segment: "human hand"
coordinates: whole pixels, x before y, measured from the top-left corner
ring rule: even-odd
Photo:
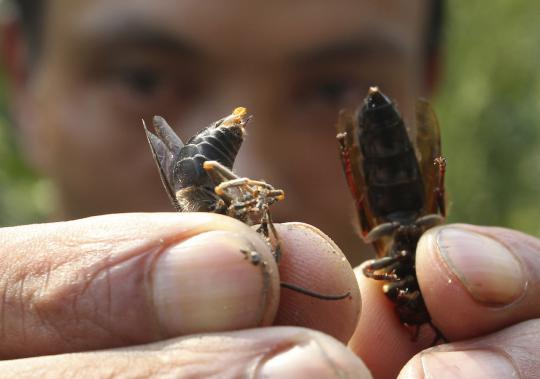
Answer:
[[[359,294],[353,272],[337,247],[313,227],[298,223],[278,225],[282,246],[281,280],[327,294],[338,294],[351,291],[351,298],[340,301],[321,301],[284,289],[280,291],[278,269],[268,247],[252,229],[234,219],[212,214],[166,214],[110,215],[60,223],[33,225],[0,229],[1,286],[0,339],[0,372],[14,377],[61,376],[82,372],[84,376],[221,375],[235,377],[259,373],[274,377],[328,377],[332,374],[369,377],[364,365],[338,341],[346,342],[354,331],[360,306]],[[253,265],[241,251],[257,251],[266,264]],[[303,326],[322,331],[335,338],[307,329],[295,327],[265,327],[273,324]]]
[[[416,256],[416,270],[421,289],[434,323],[451,342],[428,349],[432,336],[423,332],[419,341],[413,342],[407,329],[401,325],[393,310],[393,306],[382,293],[380,284],[357,273],[362,295],[362,312],[358,327],[349,345],[367,364],[375,378],[394,378],[400,373],[399,378],[537,378],[540,371],[540,254],[540,240],[513,230],[491,227],[480,227],[468,225],[449,225],[432,229],[424,234],[418,245]]]

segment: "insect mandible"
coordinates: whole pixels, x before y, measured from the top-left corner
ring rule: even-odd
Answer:
[[[260,224],[257,230],[271,247],[275,259],[279,264],[281,253],[279,237],[270,215],[270,206],[276,202],[284,199],[284,192],[263,181],[237,176],[233,171],[233,164],[244,139],[246,126],[252,117],[248,114],[246,108],[238,107],[229,115],[207,126],[192,137],[184,144],[180,138],[162,117],[156,115],[153,120],[153,132],[149,131],[143,119],[144,130],[163,184],[170,200],[176,209],[181,212],[210,212],[228,215],[249,225]],[[349,297],[349,293],[337,295],[325,295],[288,283],[281,282],[281,286],[310,296],[325,300],[339,300]],[[253,252],[242,252],[255,264],[260,264],[260,257]]]
[[[441,155],[439,126],[434,112],[426,101],[418,100],[416,110],[416,150],[409,137],[405,125],[393,102],[376,87],[371,86],[361,108],[357,112],[341,111],[337,125],[337,138],[339,143],[341,161],[349,188],[355,202],[362,236],[365,242],[374,244],[378,257],[364,262],[361,268],[366,277],[384,281],[383,291],[395,305],[397,313],[402,323],[415,328],[413,338],[417,337],[421,324],[429,323],[436,334],[434,343],[444,337],[432,322],[420,290],[415,271],[415,253],[418,240],[426,230],[443,222],[446,213],[444,183],[446,161]]]

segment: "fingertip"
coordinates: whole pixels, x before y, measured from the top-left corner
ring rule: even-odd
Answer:
[[[503,306],[511,303],[522,296],[527,284],[527,280],[522,266],[518,258],[504,242],[488,234],[479,232],[471,228],[458,225],[449,225],[432,229],[424,234],[418,243],[417,256],[417,270],[418,276],[426,281],[433,281],[436,286],[442,277],[449,285],[455,279],[464,287],[472,298],[477,302],[497,306]],[[431,269],[434,262],[439,266],[438,273]]]
[[[425,378],[420,357],[416,355],[402,368],[397,377],[397,379],[421,379]]]
[[[112,373],[122,373],[121,377],[153,377],[157,376],[164,377],[189,377],[274,378],[349,378],[368,379],[372,378],[365,364],[342,344],[327,335],[308,329],[287,327],[271,327],[210,334],[201,334],[169,339],[149,344],[114,349],[33,357],[22,360],[5,360],[0,363],[0,369],[10,377],[42,377],[44,372],[49,377],[65,377],[67,372],[84,373],[84,377],[110,377]]]
[[[276,315],[279,296],[279,286],[278,277],[273,258],[269,253],[259,252],[256,247],[242,235],[234,232],[217,230],[202,233],[167,248],[160,253],[154,265],[151,276],[153,302],[163,336],[168,337],[197,333],[239,329],[266,325],[270,325]]]
[[[300,329],[301,336],[297,335],[294,339],[294,344],[288,346],[288,348],[265,360],[258,373],[260,378],[298,378],[302,377],[319,378],[341,378],[345,377],[366,378],[372,378],[369,370],[364,363],[341,343],[329,336],[318,332]]]
[[[500,378],[512,378],[519,377],[520,371],[513,363],[512,358],[503,353],[498,349],[476,349],[469,347],[462,351],[451,351],[451,345],[447,345],[441,349],[430,349],[419,354],[414,357],[407,363],[399,374],[398,379],[448,378],[475,378],[479,379]]]
[[[107,216],[88,220],[93,223],[100,221],[104,226],[102,233],[111,235],[124,241],[132,240],[129,249],[121,250],[122,256],[140,256],[140,259],[120,259],[121,270],[130,272],[132,277],[143,277],[145,280],[135,280],[131,286],[115,284],[121,281],[129,283],[125,275],[111,275],[110,282],[115,283],[112,300],[120,312],[122,303],[128,308],[131,297],[144,294],[147,306],[140,312],[152,321],[147,329],[157,331],[159,339],[199,332],[232,330],[271,324],[276,314],[279,302],[279,275],[275,261],[269,247],[258,234],[242,222],[222,215],[207,213],[146,213]],[[119,267],[109,267],[110,272],[115,273],[120,271]]]
[[[396,377],[402,366],[415,354],[430,343],[422,339],[413,342],[411,331],[401,323],[395,310],[395,306],[383,293],[381,282],[366,277],[359,266],[354,271],[358,280],[362,298],[362,312],[356,329],[348,344],[350,349],[358,355],[367,365],[375,377]],[[391,361],[380,357],[392,357]]]
[[[25,307],[7,307],[2,322],[11,332],[0,342],[0,350],[7,352],[6,358],[17,358],[32,355],[59,354],[67,351],[90,350],[147,342],[187,333],[211,330],[229,330],[270,324],[277,310],[279,299],[279,277],[277,267],[269,248],[259,235],[241,222],[222,216],[200,213],[137,213],[99,216],[59,223],[32,225],[3,229],[1,236],[6,260],[7,278],[17,279],[23,273],[32,272],[32,281],[26,281],[20,291],[12,291],[5,296],[6,304],[21,303]],[[25,325],[35,325],[32,338],[28,339]],[[259,255],[258,265],[247,255],[254,252]],[[25,323],[14,322],[23,319]]]
[[[399,378],[444,378],[448,377],[471,378],[536,378],[540,368],[540,360],[536,354],[539,338],[540,320],[528,320],[480,337],[455,342],[437,346],[422,352],[411,359],[404,368]]]
[[[531,317],[538,317],[540,310],[537,305],[536,296],[531,289],[530,283],[529,267],[540,266],[538,255],[540,244],[529,236],[503,228],[491,228],[460,224],[452,224],[431,229],[424,234],[418,244],[416,266],[418,279],[426,304],[435,323],[448,338],[453,339],[471,338]]]
[[[322,331],[338,339],[343,342],[347,342],[354,331],[360,311],[361,302],[360,295],[355,277],[349,262],[339,248],[331,239],[318,229],[310,225],[298,222],[276,225],[280,237],[283,254],[279,269],[282,281],[299,286],[324,295],[340,295],[350,293],[346,298],[339,300],[321,300],[287,289],[282,289],[280,307],[276,321],[276,325],[298,325]]]

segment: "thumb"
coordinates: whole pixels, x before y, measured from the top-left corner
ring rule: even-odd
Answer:
[[[276,265],[268,247],[250,227],[230,218],[215,214],[133,214],[109,215],[60,223],[32,225],[0,229],[0,273],[3,302],[1,322],[0,357],[9,358],[107,348],[152,341],[191,333],[230,330],[270,324],[275,316],[279,300],[279,279]]]
[[[540,240],[528,235],[510,229],[459,224],[454,224],[432,229],[424,234],[418,245],[417,254],[417,274],[425,301],[434,322],[451,341],[484,335],[523,321],[540,317],[540,308],[538,300],[540,292],[538,272],[540,268]]]

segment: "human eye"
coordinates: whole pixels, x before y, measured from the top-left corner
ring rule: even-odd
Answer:
[[[369,86],[369,84],[353,76],[339,75],[322,75],[306,78],[300,81],[293,93],[294,100],[297,105],[307,110],[330,111],[334,111],[352,104],[358,103]]]
[[[125,87],[125,90],[133,93],[133,95],[144,97],[154,96],[165,83],[164,73],[155,68],[140,66],[128,66],[126,67],[119,67],[112,73],[113,79],[116,80],[118,85]]]
[[[345,103],[356,96],[364,89],[365,85],[359,83],[353,79],[345,78],[324,78],[312,84],[308,98],[311,97],[311,100],[317,101],[330,106],[340,105]]]
[[[110,66],[105,76],[105,87],[111,96],[111,101],[118,105],[126,111],[135,112],[139,114],[147,111],[151,113],[162,112],[188,105],[193,102],[200,90],[196,76],[186,71],[181,70],[168,63],[161,64],[157,62],[126,62]]]

